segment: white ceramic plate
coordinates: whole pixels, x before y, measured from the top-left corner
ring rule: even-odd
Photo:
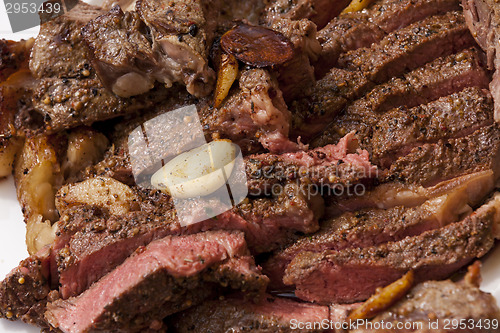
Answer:
[[[17,201],[12,176],[7,179],[0,180],[0,280],[23,259],[28,256],[25,244],[25,226],[20,207]],[[485,260],[482,272],[483,278],[482,289],[491,293],[497,298],[497,303],[500,298],[500,246],[497,246],[495,250],[490,253]],[[19,33],[13,34],[10,28],[3,0],[0,6],[0,38],[18,40],[23,38],[25,39],[37,35],[38,28],[30,29]],[[5,320],[0,320],[0,332],[11,332],[32,333],[39,332],[39,329],[20,322],[12,322]]]

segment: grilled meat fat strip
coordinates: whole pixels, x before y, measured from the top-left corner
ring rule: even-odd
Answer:
[[[366,299],[379,287],[384,286],[396,280],[409,270],[414,270],[418,281],[433,279],[441,279],[446,277],[475,258],[480,258],[488,252],[494,244],[492,232],[496,210],[494,206],[486,205],[460,222],[454,223],[442,228],[425,232],[417,236],[406,238],[402,240],[372,247],[348,249],[337,251],[327,250],[319,253],[311,252],[303,252],[296,256],[288,267],[284,279],[285,284],[296,285],[296,295],[301,299],[323,303],[333,302],[348,303]]]
[[[430,16],[443,14],[447,12],[460,9],[458,0],[407,0],[403,1],[397,0],[379,0],[368,6],[365,10],[341,14],[328,23],[325,27],[318,32],[318,39],[323,49],[318,60],[314,65],[317,77],[321,77],[331,68],[336,65],[339,57],[342,53],[364,47],[370,47],[372,43],[377,43],[390,33]]]
[[[130,257],[120,266],[93,285],[78,297],[53,302],[47,305],[46,317],[51,326],[66,332],[80,332],[92,330],[114,330],[121,329],[130,332],[140,332],[153,325],[160,328],[162,318],[199,303],[213,294],[219,285],[258,294],[265,289],[268,279],[261,275],[247,249],[243,234],[239,232],[214,231],[185,236],[168,236],[153,242]]]

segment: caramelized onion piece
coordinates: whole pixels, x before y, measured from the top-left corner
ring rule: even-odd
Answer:
[[[402,277],[386,287],[380,289],[358,308],[349,315],[348,320],[356,321],[362,319],[369,319],[388,308],[405,295],[413,285],[414,281],[414,275],[413,271],[410,271]]]
[[[372,1],[373,0],[352,0],[350,4],[342,11],[342,14],[352,12],[360,11],[364,9],[370,5]]]
[[[273,30],[263,27],[250,25],[242,23],[238,23],[238,25],[224,34],[221,39],[221,47],[226,53],[234,55],[237,59],[245,63],[254,67],[263,67],[281,64],[291,59],[293,54],[293,45],[285,36]]]
[[[238,67],[238,63],[236,59],[233,55],[229,54],[223,53],[220,58],[220,62],[218,71],[217,76],[217,81],[215,93],[215,107],[219,107],[223,101],[227,96],[232,85],[236,79],[239,71]]]

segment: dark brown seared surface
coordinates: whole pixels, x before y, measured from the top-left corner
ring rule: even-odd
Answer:
[[[295,257],[287,269],[284,282],[290,285],[296,284],[296,295],[304,300],[324,303],[335,302],[345,302],[349,303],[368,298],[375,291],[377,287],[384,286],[394,281],[410,269],[414,270],[418,280],[441,279],[446,277],[475,258],[481,257],[489,251],[494,244],[494,240],[491,231],[495,210],[490,207],[477,211],[460,222],[454,223],[443,228],[425,232],[417,236],[409,237],[397,242],[391,242],[373,247],[349,249],[338,251],[327,250],[319,253],[311,252],[303,252]]]
[[[322,329],[295,329],[291,327],[290,319],[294,319],[303,323],[313,323],[329,319],[329,307],[293,301],[288,299],[269,296],[263,297],[261,301],[254,303],[246,301],[241,297],[230,296],[226,299],[209,301],[173,316],[168,321],[168,326],[178,333],[213,332],[230,332],[289,333],[298,332],[302,333],[323,332]]]
[[[437,199],[429,200],[421,205],[411,208],[400,206],[387,209],[374,208],[370,209],[362,209],[355,212],[349,212],[322,222],[319,231],[311,235],[302,237],[285,249],[276,252],[263,265],[264,273],[271,277],[271,288],[286,288],[282,283],[282,278],[289,263],[299,254],[304,251],[321,252],[328,250],[340,250],[350,248],[364,248],[384,243],[397,241],[409,236],[416,236],[423,232],[441,227],[458,220],[458,210],[467,207],[467,203],[459,200],[445,200],[443,196]]]
[[[320,30],[318,34],[318,38],[323,48],[318,61],[314,64],[317,75],[321,77],[329,69],[335,65],[340,54],[363,47],[369,47],[373,43],[377,43],[387,34],[430,16],[435,15],[443,14],[450,11],[459,9],[459,1],[455,0],[421,0],[417,1],[413,0],[379,0],[370,5],[366,10],[342,14],[330,21],[327,26]]]
[[[268,4],[264,10],[261,20],[268,23],[271,23],[277,20],[284,19],[297,20],[304,19],[308,19],[315,23],[320,30],[324,26],[333,18],[340,14],[340,12],[351,2],[346,0],[335,1],[321,0],[279,0],[277,1],[268,2]]]
[[[81,29],[87,22],[104,13],[98,8],[81,2],[67,13],[55,19],[41,25],[39,34],[36,39],[34,44],[30,62],[30,68],[33,74],[37,78],[45,78],[49,77],[66,78],[85,78],[92,74],[93,70],[86,56],[86,48],[81,33]]]
[[[341,56],[339,60],[340,67],[348,69],[361,71],[366,78],[376,83],[382,83],[407,71],[417,68],[438,57],[451,54],[473,45],[474,41],[468,30],[462,12],[450,12],[444,15],[430,17],[387,35],[379,44],[375,44],[370,48],[361,48],[357,50],[348,52]]]
[[[108,89],[112,90],[117,79],[122,76],[129,73],[134,73],[148,81],[150,86],[154,82],[154,78],[150,78],[157,69],[157,62],[153,50],[151,41],[146,37],[147,32],[145,24],[141,20],[136,12],[128,12],[124,13],[118,5],[107,13],[98,17],[91,21],[83,28],[82,33],[84,39],[89,48],[90,59],[101,81]],[[131,92],[132,95],[150,90],[151,86],[145,87],[142,92],[140,83],[138,88],[134,87]]]
[[[310,95],[306,98],[296,100],[291,103],[290,108],[292,115],[292,135],[295,137],[299,136],[306,141],[322,131],[335,116],[341,112],[348,103],[358,98],[375,85],[365,79],[362,73],[355,71],[350,71],[337,68],[332,68],[329,73],[315,84]],[[348,130],[344,135],[349,132]]]
[[[0,284],[0,317],[12,320],[16,320],[20,319],[28,323],[42,327],[47,327],[43,317],[47,300],[50,292],[49,281],[49,259],[47,251],[22,260],[19,265],[12,271],[7,276]],[[57,299],[57,292],[55,296]]]
[[[396,160],[391,166],[389,174],[389,179],[399,179],[409,183],[416,183],[425,186],[431,186],[441,181],[462,175],[485,170],[493,170],[498,178],[500,145],[500,130],[497,125],[492,125],[487,127],[482,128],[467,136],[455,139],[441,140],[436,143],[426,144],[422,146],[414,148],[409,154]]]
[[[138,251],[115,270],[93,285],[82,294],[64,301],[60,300],[49,304],[47,308],[46,318],[51,325],[64,331],[111,330],[125,330],[129,332],[139,332],[167,316],[199,303],[204,299],[212,295],[220,286],[233,288],[257,295],[265,289],[268,281],[266,277],[261,275],[247,249],[242,233],[217,231],[185,236],[167,237],[153,242]]]
[[[110,91],[102,86],[101,82],[97,77],[77,79],[44,78],[39,81],[33,93],[33,107],[42,114],[48,131],[54,132],[84,124],[90,125],[95,122],[112,118],[128,113],[132,113],[145,108],[151,107],[157,102],[168,96],[164,88],[160,86],[150,93],[126,99],[118,97]]]
[[[34,41],[32,38],[28,40],[14,41],[0,39],[0,82],[4,81],[12,74],[16,72],[21,69],[27,69],[29,61],[31,51]]]
[[[493,101],[488,90],[476,88],[467,88],[462,91],[439,99],[433,102],[415,107],[410,109],[403,107],[396,108],[386,113],[381,117],[374,128],[373,135],[371,142],[373,149],[373,157],[381,166],[389,167],[400,156],[404,156],[415,147],[428,143],[436,142],[441,139],[455,138],[469,135],[479,128],[493,124]]]
[[[481,321],[486,322],[487,320],[500,319],[500,313],[495,300],[489,293],[483,292],[476,286],[469,284],[464,281],[458,282],[453,282],[449,280],[443,281],[430,281],[422,283],[414,287],[404,298],[387,310],[375,317],[371,322],[394,322],[392,321],[421,323],[422,330],[418,330],[419,333],[430,332],[451,332],[445,328],[446,320],[470,320],[477,323]],[[475,325],[466,330],[458,330],[461,332],[497,332],[491,325],[487,329],[485,325]],[[370,333],[381,332],[378,330],[364,328],[352,331],[354,333]],[[438,327],[434,327],[434,329],[428,329],[429,317],[433,321],[439,323]],[[415,332],[412,330],[396,329],[391,331],[400,333]]]
[[[486,87],[489,77],[482,65],[479,54],[472,48],[455,54],[439,58],[400,77],[393,78],[387,82],[376,86],[364,96],[350,104],[336,122],[331,123],[324,132],[313,142],[313,146],[322,146],[326,144],[337,142],[341,136],[352,130],[356,130],[362,146],[366,148],[371,148],[370,140],[373,128],[379,120],[381,113],[400,106],[411,107],[426,103],[459,91],[469,86]]]
[[[155,51],[159,53],[161,64],[157,73],[159,80],[169,86],[175,82],[184,83],[189,93],[197,97],[206,96],[212,91],[215,80],[215,73],[208,65],[208,49],[212,46],[218,15],[221,9],[218,1],[188,0],[160,1],[142,0],[137,2],[136,9],[142,19],[151,30]]]

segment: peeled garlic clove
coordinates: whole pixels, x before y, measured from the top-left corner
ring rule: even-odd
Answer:
[[[235,163],[236,151],[236,146],[228,140],[220,140],[211,142],[183,153],[171,160],[154,174],[151,179],[151,183],[154,187],[166,192],[175,197],[180,199],[184,199],[211,194],[224,185],[232,172]]]

